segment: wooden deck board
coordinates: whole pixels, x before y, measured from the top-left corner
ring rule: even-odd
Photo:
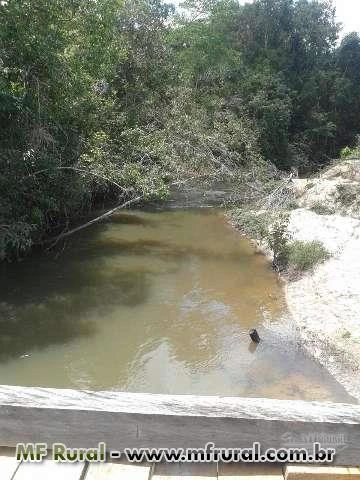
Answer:
[[[151,480],[217,480],[217,464],[184,463],[166,464],[155,464],[154,472]]]
[[[285,480],[360,480],[360,468],[349,468],[326,466],[287,466],[285,469]]]
[[[85,463],[60,463],[49,460],[45,460],[41,463],[22,463],[13,478],[13,480],[80,480],[85,466]]]
[[[149,480],[150,476],[150,472],[151,468],[147,465],[128,464],[114,463],[97,464],[93,463],[95,464],[90,464],[89,468],[85,477],[85,480]]]
[[[218,480],[223,480],[284,480],[282,466],[269,465],[249,464],[235,464],[237,463],[230,464],[220,463],[218,467]]]

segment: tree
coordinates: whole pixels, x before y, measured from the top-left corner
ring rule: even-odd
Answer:
[[[0,140],[0,183],[1,187],[0,208],[0,258],[26,250],[35,238],[33,231],[39,237],[50,228],[68,217],[74,211],[87,209],[91,203],[91,194],[88,189],[88,183],[76,173],[62,167],[71,167],[75,165],[86,141],[99,121],[108,100],[96,88],[110,73],[119,49],[115,27],[116,19],[115,13],[120,4],[117,0],[105,0],[100,3],[68,0],[54,0],[51,4],[46,0],[10,0],[1,3],[0,10],[1,23],[0,38],[0,96],[1,100],[0,125],[3,134]]]
[[[270,178],[274,168],[313,170],[326,163],[344,146],[353,144],[360,129],[360,37],[350,33],[337,48],[338,26],[335,20],[335,11],[331,0],[256,0],[241,6],[237,0],[186,0],[190,15],[174,15],[173,7],[159,0],[9,0],[0,4],[0,258],[16,256],[29,248],[33,242],[41,243],[59,230],[67,230],[76,215],[89,213],[105,201],[117,204],[136,198],[145,200],[166,198],[171,182],[181,183],[191,178],[230,178],[239,182],[244,198],[248,198],[249,177],[258,186],[258,178]]]
[[[337,51],[337,65],[341,76],[337,80],[337,86],[335,99],[336,111],[336,117],[339,128],[339,137],[337,143],[338,147],[354,144],[356,136],[360,131],[360,38],[359,34],[354,32],[344,37]]]

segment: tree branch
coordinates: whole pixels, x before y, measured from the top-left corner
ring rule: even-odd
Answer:
[[[125,208],[135,203],[137,203],[143,199],[143,195],[141,195],[115,207],[114,208],[99,216],[86,223],[66,232],[61,233],[54,241],[54,239],[46,241],[46,243],[54,242],[48,247],[48,251],[49,250],[56,246],[58,242],[67,237],[84,229],[89,227],[94,224],[99,222],[112,215],[117,211]]]

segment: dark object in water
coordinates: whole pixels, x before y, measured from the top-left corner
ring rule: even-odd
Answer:
[[[256,329],[251,329],[249,333],[251,340],[255,343],[260,343],[261,340],[259,335]]]

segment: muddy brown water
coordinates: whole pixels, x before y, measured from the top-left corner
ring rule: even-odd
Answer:
[[[3,265],[1,270],[0,325],[0,383],[5,384],[52,387],[123,390],[137,392],[243,396],[352,402],[351,398],[329,374],[302,352],[287,316],[282,286],[265,258],[255,252],[251,245],[227,224],[220,209],[202,210],[138,211],[120,213],[108,223],[98,225],[71,239],[62,251],[50,254],[35,255],[19,264]],[[251,343],[247,331],[255,326],[263,339],[258,346]]]

